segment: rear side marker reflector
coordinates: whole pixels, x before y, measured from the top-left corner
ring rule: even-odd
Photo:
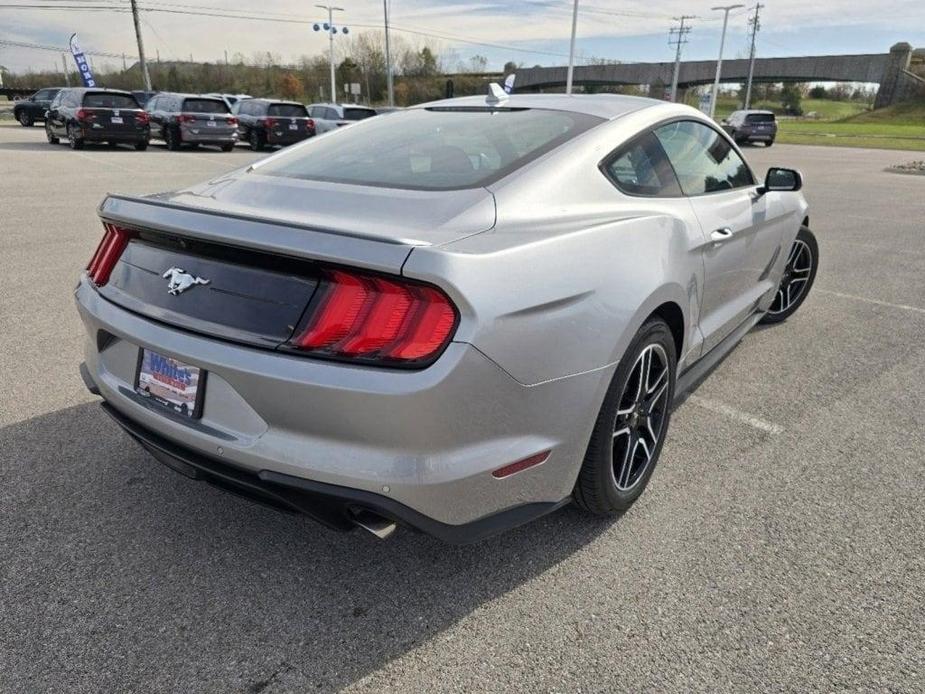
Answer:
[[[548,458],[551,451],[545,451],[497,469],[492,472],[492,476],[498,479],[502,479],[527,469],[544,463]]]
[[[135,233],[109,223],[104,223],[105,233],[92,258],[87,268],[87,272],[92,282],[98,286],[103,286],[108,282],[112,271],[125,249],[129,241]]]
[[[449,298],[437,288],[397,278],[390,278],[332,269],[325,271],[316,305],[312,307],[307,326],[291,340],[291,345],[299,350],[336,358],[388,365],[419,365],[436,358],[449,341],[456,326],[457,313]]]

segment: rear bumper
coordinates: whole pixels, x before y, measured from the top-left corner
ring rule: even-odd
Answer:
[[[281,511],[306,515],[331,529],[346,532],[358,527],[354,519],[361,513],[370,512],[452,544],[465,544],[475,542],[528,522],[555,510],[568,502],[526,504],[461,525],[451,525],[434,520],[401,503],[379,494],[323,483],[265,470],[254,472],[203,455],[173,443],[121,414],[116,409],[104,402],[101,407],[112,419],[160,462],[176,472]]]
[[[267,134],[267,143],[271,145],[279,145],[284,146],[294,144],[302,141],[312,136],[312,133],[298,133],[290,134],[284,130],[280,135],[272,131]]]
[[[127,143],[146,142],[150,140],[150,134],[149,129],[145,128],[134,131],[118,130],[112,130],[105,128],[82,127],[81,130],[82,136],[85,141],[95,142],[98,141]]]
[[[237,142],[237,129],[233,127],[229,128],[225,127],[220,128],[218,127],[211,128],[207,126],[199,127],[191,127],[185,124],[181,129],[181,138],[184,143],[211,144],[229,144]]]
[[[519,384],[475,348],[453,342],[435,364],[418,372],[355,367],[242,346],[187,333],[135,315],[109,302],[83,279],[76,292],[78,308],[88,332],[85,378],[119,416],[169,443],[176,458],[213,460],[275,484],[280,480],[307,490],[331,486],[379,513],[448,540],[456,532],[478,538],[482,532],[445,529],[479,523],[499,530],[542,514],[569,498],[611,370],[593,372],[530,387]],[[206,369],[208,376],[201,420],[171,415],[133,391],[139,345]],[[500,480],[491,475],[492,470],[544,451],[552,451],[545,463]]]

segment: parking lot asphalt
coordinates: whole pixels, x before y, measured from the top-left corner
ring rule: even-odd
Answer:
[[[802,168],[822,258],[815,289],[799,312],[782,326],[756,329],[675,414],[661,461],[643,498],[621,519],[589,519],[571,508],[473,547],[452,547],[406,531],[383,543],[365,534],[334,534],[305,519],[281,515],[183,478],[157,464],[109,421],[77,376],[84,335],[70,292],[102,233],[95,209],[105,192],[145,193],[180,187],[256,159],[252,152],[183,151],[50,147],[39,128],[0,127],[0,378],[0,692],[51,692],[526,691],[924,691],[925,672],[925,178],[885,173],[885,166],[917,158],[913,153],[788,146],[745,149],[759,173],[774,163]]]

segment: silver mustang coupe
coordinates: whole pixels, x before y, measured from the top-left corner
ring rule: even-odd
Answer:
[[[344,530],[360,526],[383,538],[401,524],[455,543],[477,540],[574,502],[594,515],[624,512],[650,481],[667,433],[672,408],[757,322],[780,322],[796,311],[812,287],[819,257],[797,171],[774,168],[760,181],[733,142],[715,123],[689,107],[625,96],[502,95],[494,90],[488,95],[435,102],[357,123],[186,190],[146,197],[108,196],[99,208],[105,234],[75,292],[88,337],[82,377],[110,416],[160,461],[188,476]]]

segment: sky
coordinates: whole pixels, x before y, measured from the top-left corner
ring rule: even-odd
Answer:
[[[416,46],[426,41],[439,48],[449,71],[478,54],[487,58],[490,69],[498,69],[509,60],[528,66],[566,64],[573,0],[520,0],[509,2],[486,0],[389,0],[393,34]],[[142,31],[149,58],[215,61],[239,53],[249,58],[269,50],[286,62],[327,51],[327,35],[312,30],[312,22],[326,20],[326,11],[315,8],[313,2],[285,0],[138,0],[142,13]],[[826,0],[764,0],[758,44],[759,57],[884,52],[900,40],[925,48],[925,3],[920,0],[880,0],[876,3]],[[578,64],[593,58],[630,62],[673,60],[674,50],[668,43],[668,30],[677,15],[697,15],[682,56],[687,59],[715,59],[719,44],[721,12],[711,11],[717,0],[580,0],[577,48]],[[130,64],[138,54],[127,0],[0,0],[0,40],[65,47],[71,33],[77,31],[83,50],[126,55]],[[337,0],[345,11],[336,13],[335,24],[355,34],[382,27],[383,7],[382,0]],[[13,71],[60,69],[59,53],[0,44],[0,64]],[[747,49],[747,8],[731,12],[725,57],[745,57]],[[208,13],[244,13],[264,20],[183,14],[190,11]],[[350,37],[338,34],[334,40],[342,50],[349,44]],[[93,57],[94,64],[119,64],[122,60]],[[54,9],[17,8],[13,5],[47,5]]]

